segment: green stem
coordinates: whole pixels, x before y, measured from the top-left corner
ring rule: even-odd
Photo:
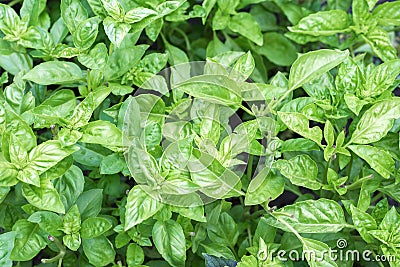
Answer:
[[[272,110],[278,106],[282,101],[288,97],[290,93],[294,91],[293,89],[290,89],[276,101],[270,106],[270,110]]]
[[[55,257],[48,259],[42,259],[41,262],[45,264],[50,263],[52,263],[58,261],[58,266],[61,267],[62,265],[62,261],[66,253],[66,249],[58,239],[54,237],[50,236],[49,235],[49,239],[52,240],[60,251],[59,252]]]
[[[10,7],[11,7],[21,2],[23,2],[23,0],[15,0],[11,1],[8,5]]]
[[[247,172],[246,174],[248,179],[250,180],[252,177],[253,157],[252,153],[251,155],[250,153],[247,166]]]
[[[346,185],[347,190],[354,190],[360,188],[363,182],[367,180],[369,180],[373,178],[373,176],[369,175],[364,177],[363,177],[359,179],[353,183],[347,186]]]
[[[178,28],[174,28],[173,31],[175,31],[179,33],[183,38],[185,42],[186,48],[189,52],[191,49],[190,40],[188,38],[185,32],[182,30]]]
[[[253,245],[252,238],[251,227],[249,224],[247,227],[247,232],[249,240],[249,246],[252,247]]]
[[[253,116],[255,116],[253,112],[247,108],[242,105],[241,104],[241,108],[247,113]]]

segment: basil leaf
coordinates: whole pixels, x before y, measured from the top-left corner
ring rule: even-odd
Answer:
[[[124,226],[125,231],[131,228],[156,214],[163,206],[163,204],[155,199],[149,195],[143,190],[138,186],[136,186],[130,190],[127,200],[125,216],[125,228]]]
[[[101,235],[95,238],[85,239],[82,240],[83,250],[90,263],[96,266],[106,266],[113,262],[115,257],[116,253],[111,242],[105,237],[105,236]]]
[[[219,75],[201,75],[203,76],[198,76],[185,81],[185,82],[178,84],[175,88],[183,91],[190,95],[195,97],[204,99],[212,103],[228,105],[228,106],[239,107],[242,101],[240,93],[240,89],[236,83],[236,82],[232,80],[225,76]]]
[[[82,71],[79,66],[71,62],[52,61],[50,62],[45,62],[40,64],[33,68],[33,69],[23,76],[23,80],[24,79],[35,82],[35,83],[44,85],[57,84],[77,82],[83,78]]]
[[[290,231],[287,227],[276,219],[273,217],[279,218],[285,221],[299,233],[333,233],[341,231],[347,225],[342,208],[340,206],[336,201],[322,198],[318,200],[311,200],[301,201],[291,205],[287,205],[282,209],[278,209],[276,213],[266,218],[268,224],[283,230],[286,231]]]
[[[321,49],[321,50],[309,52],[298,57],[291,67],[289,77],[289,89],[293,90],[319,77],[330,70],[338,65],[346,59],[350,52],[345,51]]]
[[[9,233],[4,233],[0,235],[0,265],[6,267],[11,267],[13,264],[11,259],[10,261],[10,255],[12,250],[14,246],[15,234],[14,232],[7,232]]]
[[[87,219],[82,223],[80,233],[82,238],[84,239],[97,237],[103,234],[109,230],[110,228],[111,230],[112,224],[107,219],[99,217],[93,217]]]
[[[321,185],[317,180],[318,170],[318,166],[309,156],[304,154],[301,154],[289,160],[279,160],[275,162],[274,167],[278,168],[281,173],[286,177],[289,178],[292,183],[296,185],[301,186],[315,190],[320,189]]]
[[[287,28],[292,32],[311,35],[314,36],[327,36],[342,32],[346,30],[350,24],[349,18],[346,12],[342,10],[332,10],[328,11],[321,11],[310,15],[301,19],[296,25],[292,27]]]
[[[394,174],[395,170],[395,163],[390,154],[386,151],[372,146],[364,145],[350,145],[349,148],[360,157],[366,161],[372,168],[385,178],[389,178],[391,174]]]
[[[393,125],[394,119],[400,118],[400,98],[395,98],[381,101],[377,103],[368,109],[363,115],[357,124],[356,128],[353,133],[351,139],[351,143],[362,144],[366,144],[376,142],[383,138],[389,131]]]
[[[260,46],[263,45],[263,38],[260,27],[256,21],[253,16],[248,13],[242,12],[240,12],[231,17],[231,18],[228,25],[230,29],[234,32],[238,33],[243,36],[247,38],[255,43]]]
[[[157,221],[153,228],[152,234],[154,243],[158,251],[169,264],[174,267],[181,267],[185,266],[186,256],[186,243],[184,234],[182,228],[180,224],[172,220],[168,220],[163,222]]]
[[[290,130],[291,130],[313,141],[319,145],[321,144],[322,138],[322,131],[318,126],[312,127],[314,128],[309,128],[309,122],[306,116],[300,113],[292,112],[278,112],[278,115],[282,122],[286,124]]]
[[[22,193],[29,203],[36,207],[40,209],[46,210],[53,211],[57,213],[66,213],[62,202],[61,201],[60,196],[54,187],[51,181],[45,180],[40,181],[40,187],[33,186],[25,183],[22,187]]]
[[[74,33],[79,24],[80,23],[88,18],[88,14],[86,10],[82,4],[81,1],[75,0],[62,0],[61,3],[61,15],[65,24],[66,24],[68,28],[71,33]]]
[[[32,223],[26,220],[20,220],[15,223],[13,227],[13,231],[18,234],[15,239],[13,248],[10,255],[10,259],[14,261],[26,261],[30,260],[36,256],[41,250],[45,248],[47,244],[46,237],[40,229],[38,224]]]
[[[128,267],[132,267],[136,266],[141,265],[144,261],[145,256],[143,250],[139,245],[135,244],[130,244],[127,249],[126,256]]]

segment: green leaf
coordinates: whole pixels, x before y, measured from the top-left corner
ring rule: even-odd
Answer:
[[[238,227],[233,218],[227,213],[221,213],[217,224],[208,223],[207,228],[207,232],[210,239],[213,243],[224,245],[228,247],[232,247],[236,244],[239,234]]]
[[[96,39],[98,33],[99,19],[96,17],[92,17],[78,24],[76,31],[74,34],[74,42],[75,46],[83,50],[87,50],[88,49],[92,46]]]
[[[73,205],[83,191],[84,187],[84,177],[81,169],[76,166],[72,166],[63,176],[54,181],[54,186],[59,193],[62,202],[64,206],[68,209]]]
[[[110,17],[108,17],[104,19],[103,23],[105,32],[110,41],[117,47],[119,47],[124,39],[126,35],[127,35],[131,28],[131,25],[126,23],[121,23]]]
[[[377,148],[372,146],[366,145],[349,145],[349,149],[350,149],[360,157],[366,161],[373,169],[379,173],[382,177],[387,178],[394,174],[395,170],[395,163],[390,154],[385,150]]]
[[[133,244],[129,244],[126,254],[126,259],[128,266],[128,267],[132,267],[140,265],[144,262],[144,258],[145,256],[143,250],[139,245],[135,244],[131,243]]]
[[[154,243],[158,251],[169,264],[174,267],[184,267],[186,259],[186,243],[184,234],[182,228],[180,224],[172,220],[168,220],[163,222],[157,221],[153,228],[152,234]]]
[[[175,88],[183,91],[191,96],[204,99],[212,103],[221,104],[230,106],[239,107],[241,104],[242,98],[241,100],[240,89],[237,83],[225,76],[221,75],[201,75],[189,79],[182,83],[178,84]]]
[[[81,218],[79,210],[77,205],[74,205],[68,210],[63,219],[63,224],[61,228],[60,228],[64,233],[69,234],[79,233],[79,232],[81,228]],[[74,249],[75,250],[78,248]]]
[[[111,242],[104,236],[100,234],[100,236],[94,238],[88,239],[82,239],[83,250],[90,263],[96,266],[106,266],[113,262],[115,258],[116,253]]]
[[[289,178],[292,183],[296,185],[301,186],[312,189],[312,190],[316,190],[320,189],[321,185],[317,180],[318,170],[318,166],[308,155],[302,154],[288,160],[280,160],[276,161],[274,167],[278,168],[281,173],[286,177]]]
[[[12,229],[17,234],[15,239],[14,246],[11,252],[10,259],[14,261],[27,261],[33,259],[40,251],[46,247],[47,243],[45,234],[41,231],[38,224],[32,223],[26,220],[18,220],[14,225]]]
[[[282,66],[290,66],[297,58],[297,50],[295,46],[283,35],[275,32],[271,32],[263,34],[263,45],[260,47],[254,47],[255,51],[261,55],[265,56],[268,60],[277,65]]]
[[[17,177],[18,175],[18,171],[13,165],[6,161],[2,160],[1,162],[0,160],[0,186],[5,187],[12,186],[18,183]]]
[[[387,246],[392,247],[396,247],[398,244],[400,237],[400,226],[399,224],[400,220],[400,216],[397,211],[395,207],[392,207],[387,213],[380,224],[378,230],[371,230],[367,232],[372,235]]]
[[[375,68],[373,70],[368,76],[366,80],[365,89],[360,92],[363,97],[376,97],[380,95],[390,88],[393,84],[400,73],[400,60],[390,60],[392,61],[387,61],[379,65]]]
[[[151,17],[157,15],[157,12],[151,9],[150,9],[143,7],[137,7],[132,9],[127,12],[126,13],[124,17],[124,22],[130,24],[138,22],[148,17]]]
[[[40,209],[46,210],[53,211],[57,213],[66,213],[62,202],[61,201],[60,196],[54,187],[51,181],[47,180],[42,180],[40,183],[40,187],[32,186],[34,185],[24,184],[22,187],[22,193],[29,203],[36,207]]]
[[[10,39],[14,39],[14,41],[18,39],[18,34],[22,31],[26,30],[26,25],[21,24],[21,20],[13,8],[9,7],[9,6],[4,4],[0,4],[0,17],[2,18],[0,24],[0,30]]]
[[[107,219],[100,217],[93,217],[87,219],[82,223],[80,232],[82,239],[92,238],[97,237],[103,234],[109,230],[110,228],[111,230],[112,224]]]
[[[292,32],[310,35],[315,36],[327,36],[342,32],[346,30],[350,24],[350,21],[348,15],[345,11],[341,10],[332,10],[328,11],[321,11],[310,15],[301,19],[296,25],[292,27],[287,28]]]
[[[282,176],[272,173],[269,166],[266,166],[252,179],[248,187],[246,194],[245,201],[245,205],[255,205],[264,203],[275,199],[283,193],[284,189],[285,182]]]
[[[195,159],[191,160],[188,165],[189,171],[190,171],[193,182],[200,186],[201,190],[200,191],[206,195],[213,198],[225,198],[231,196],[236,196],[244,194],[239,191],[241,186],[240,179],[237,174],[232,171],[228,168],[226,168],[215,158],[207,153],[196,150],[194,154]]]
[[[46,99],[38,106],[30,110],[31,113],[33,113],[36,119],[35,126],[38,127],[49,127],[53,124],[56,124],[60,118],[64,118],[68,116],[74,109],[76,105],[75,93],[71,90],[63,89],[58,91],[51,95]]]
[[[79,197],[76,202],[77,205],[79,209],[82,219],[83,220],[84,220],[90,217],[94,217],[98,215],[100,212],[102,207],[103,195],[103,189],[90,189],[90,190],[83,192]]]
[[[78,150],[78,147],[63,147],[59,141],[55,140],[50,140],[43,143],[32,149],[29,155],[29,164],[28,166],[34,170],[39,174],[43,173],[55,165],[66,157]]]
[[[78,57],[79,62],[83,65],[90,69],[102,69],[106,66],[108,58],[108,50],[105,44],[103,43],[98,43],[92,48],[88,54],[80,54]]]
[[[380,58],[384,61],[387,61],[397,59],[397,54],[396,49],[392,46],[388,33],[379,27],[375,27],[375,28],[369,31],[367,35],[361,35],[366,42],[371,46],[373,52]]]
[[[321,50],[314,51],[303,54],[295,61],[291,67],[289,77],[289,89],[293,90],[319,77],[330,70],[338,65],[346,59],[350,52],[345,51],[321,49]]]
[[[8,267],[12,267],[13,263],[10,259],[10,255],[12,250],[14,246],[14,242],[16,234],[13,232],[8,232],[0,235],[0,266]]]
[[[375,104],[366,111],[361,118],[358,123],[352,135],[350,143],[363,144],[367,144],[379,141],[381,139],[389,132],[393,125],[394,119],[400,118],[400,98],[395,97],[391,99],[381,101]]]
[[[163,207],[162,203],[158,201],[148,194],[138,186],[136,186],[130,190],[127,200],[125,218],[125,228],[124,226],[125,231],[139,224],[145,220],[151,217],[159,211]]]
[[[217,1],[218,0],[205,0],[204,2],[203,0],[202,6],[203,6],[205,10],[205,14],[202,19],[202,23],[205,24],[207,18],[211,11],[215,5]]]
[[[114,80],[118,78],[127,72],[135,66],[143,55],[148,47],[147,45],[137,45],[139,46],[127,47],[122,47],[115,49],[110,56],[104,71],[106,81],[107,80]]]
[[[372,216],[365,212],[364,212],[357,208],[353,205],[350,206],[351,209],[351,213],[353,222],[356,227],[357,230],[365,241],[368,243],[374,242],[374,238],[367,232],[370,230],[376,230],[378,227],[375,220]]]
[[[63,233],[59,230],[62,226],[62,221],[61,217],[56,214],[52,212],[46,211],[38,211],[34,213],[28,218],[29,223],[30,222],[39,224],[39,227],[44,231],[49,234],[53,236],[59,236]]]
[[[301,240],[303,247],[303,252],[307,261],[308,262],[310,267],[336,267],[338,266],[331,256],[327,255],[326,251],[330,251],[330,247],[326,244],[320,241],[307,238],[302,238]]]
[[[275,217],[285,221],[299,233],[335,233],[341,231],[347,225],[342,207],[335,201],[322,198],[318,200],[309,200],[297,202],[291,205],[287,205],[273,213],[273,215],[266,218],[269,224],[282,230],[290,232],[289,228],[274,218]]]
[[[99,120],[99,121],[90,122],[89,124],[82,129],[83,133],[82,138],[79,140],[84,143],[90,143],[99,144],[111,147],[118,147],[122,146],[122,132],[113,124],[107,121],[103,121]]]
[[[82,71],[79,66],[71,62],[59,61],[52,61],[50,62],[45,62],[38,65],[31,70],[23,76],[23,79],[35,82],[35,83],[45,85],[56,84],[71,83],[79,81],[83,78]]]
[[[388,2],[380,4],[374,9],[372,13],[374,18],[378,19],[378,23],[383,26],[396,26],[400,25],[400,2],[396,1],[394,2]]]
[[[309,128],[309,122],[306,116],[300,113],[292,112],[278,112],[278,115],[282,122],[286,124],[289,129],[313,141],[319,145],[321,144],[322,138],[322,131],[318,126],[312,127],[314,128]]]
[[[109,16],[116,20],[121,20],[123,17],[125,13],[123,6],[120,4],[118,0],[101,0],[102,3],[105,10]]]
[[[73,234],[68,234],[63,236],[63,242],[66,247],[73,251],[77,251],[78,250],[80,246],[82,241],[79,233],[71,233]]]
[[[79,24],[80,23],[88,18],[88,14],[86,10],[82,4],[81,1],[77,0],[62,0],[61,3],[61,15],[65,24],[66,24],[68,28],[71,33],[74,33]]]
[[[239,81],[245,81],[251,75],[255,68],[255,63],[250,51],[249,52],[242,56],[238,59],[233,67],[229,76],[233,79]]]
[[[243,36],[260,46],[263,45],[263,38],[260,27],[252,15],[248,13],[242,12],[241,12],[232,16],[230,20],[228,25],[230,29],[234,32],[238,33]]]
[[[110,155],[103,158],[100,165],[100,173],[103,174],[114,174],[118,173],[122,171],[127,167],[126,163],[124,159],[121,155],[120,155],[116,153]]]

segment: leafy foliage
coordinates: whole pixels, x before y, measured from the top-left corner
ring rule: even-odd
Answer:
[[[205,266],[209,267],[304,266],[376,266],[364,259],[331,259],[326,251],[334,248],[362,253],[366,248],[374,255],[386,256],[389,260],[380,266],[400,266],[399,187],[400,146],[399,49],[400,1],[352,0],[335,1],[243,0],[134,0],[14,0],[0,5],[0,266],[149,266]],[[279,251],[312,252],[319,260],[315,261],[309,254],[302,258],[285,261],[276,256]],[[192,75],[198,70],[194,66],[202,66],[202,75]]]

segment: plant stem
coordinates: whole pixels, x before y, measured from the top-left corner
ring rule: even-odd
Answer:
[[[357,189],[361,186],[364,181],[369,180],[373,178],[373,176],[369,175],[364,177],[363,177],[354,182],[354,183],[347,186],[346,185],[347,190],[352,190]]]
[[[11,7],[21,2],[23,2],[23,0],[15,0],[11,1],[8,5],[10,7]]]

